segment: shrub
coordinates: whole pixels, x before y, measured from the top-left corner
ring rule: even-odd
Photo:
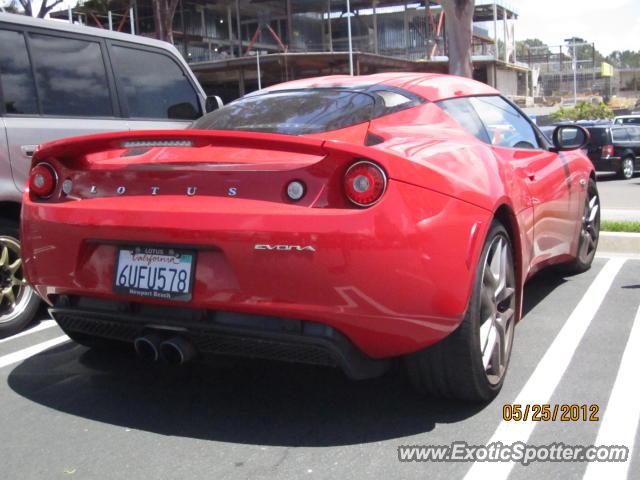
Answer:
[[[605,118],[610,118],[614,117],[614,114],[604,103],[600,102],[597,106],[587,102],[578,102],[575,108],[562,108],[551,114],[552,121],[567,121],[590,120]]]

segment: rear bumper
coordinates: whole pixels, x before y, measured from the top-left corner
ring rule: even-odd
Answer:
[[[602,158],[590,158],[594,166],[596,171],[605,172],[616,172],[620,169],[621,165],[621,157],[604,157]]]
[[[312,208],[243,199],[211,197],[111,197],[57,204],[35,203],[24,197],[22,232],[26,276],[39,293],[52,304],[59,295],[88,297],[175,306],[179,308],[239,312],[304,320],[328,325],[343,334],[370,358],[384,358],[417,351],[444,338],[458,326],[464,316],[483,239],[492,217],[490,212],[456,199],[405,183],[390,181],[382,202],[368,209],[334,209]],[[114,265],[118,244],[164,244],[198,250],[192,301],[185,303],[126,296],[113,293]],[[256,244],[283,245],[313,245],[315,252],[255,250]]]
[[[152,333],[168,338],[177,335],[189,340],[201,355],[216,354],[285,361],[336,367],[341,367],[350,378],[357,380],[379,376],[390,366],[387,360],[374,360],[366,356],[335,328],[320,323],[287,318],[219,311],[161,306],[131,302],[113,301],[90,298],[59,296],[53,308],[49,309],[51,316],[67,331],[132,343],[138,337]]]

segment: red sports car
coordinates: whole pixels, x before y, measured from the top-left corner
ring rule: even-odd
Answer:
[[[521,315],[523,283],[542,267],[561,263],[574,272],[588,269],[594,256],[599,234],[599,199],[592,164],[580,150],[589,135],[579,126],[558,126],[551,144],[521,111],[491,87],[468,79],[436,74],[390,73],[359,77],[335,76],[289,82],[252,93],[196,121],[190,130],[108,133],[46,143],[36,152],[24,201],[22,229],[24,266],[28,281],[51,306],[51,314],[72,339],[86,345],[131,342],[140,356],[180,364],[197,355],[226,354],[339,366],[354,379],[382,374],[394,358],[403,357],[414,385],[433,395],[488,402],[501,388],[509,360],[515,325]]]

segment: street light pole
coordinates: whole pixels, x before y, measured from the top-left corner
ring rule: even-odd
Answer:
[[[350,76],[354,76],[353,54],[352,41],[351,20],[350,0],[346,0],[347,6],[347,15],[348,37],[349,63]]]
[[[564,39],[572,49],[572,59],[573,81],[573,87],[574,107],[578,106],[577,105],[577,70],[576,47],[576,43],[574,38],[569,39]]]

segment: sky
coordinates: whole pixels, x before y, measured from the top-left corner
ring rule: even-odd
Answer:
[[[605,56],[615,50],[640,50],[640,0],[503,0],[503,4],[512,7],[519,15],[515,28],[516,39],[538,38],[549,45],[559,45],[565,43],[564,38],[579,37],[594,43],[597,50]]]

